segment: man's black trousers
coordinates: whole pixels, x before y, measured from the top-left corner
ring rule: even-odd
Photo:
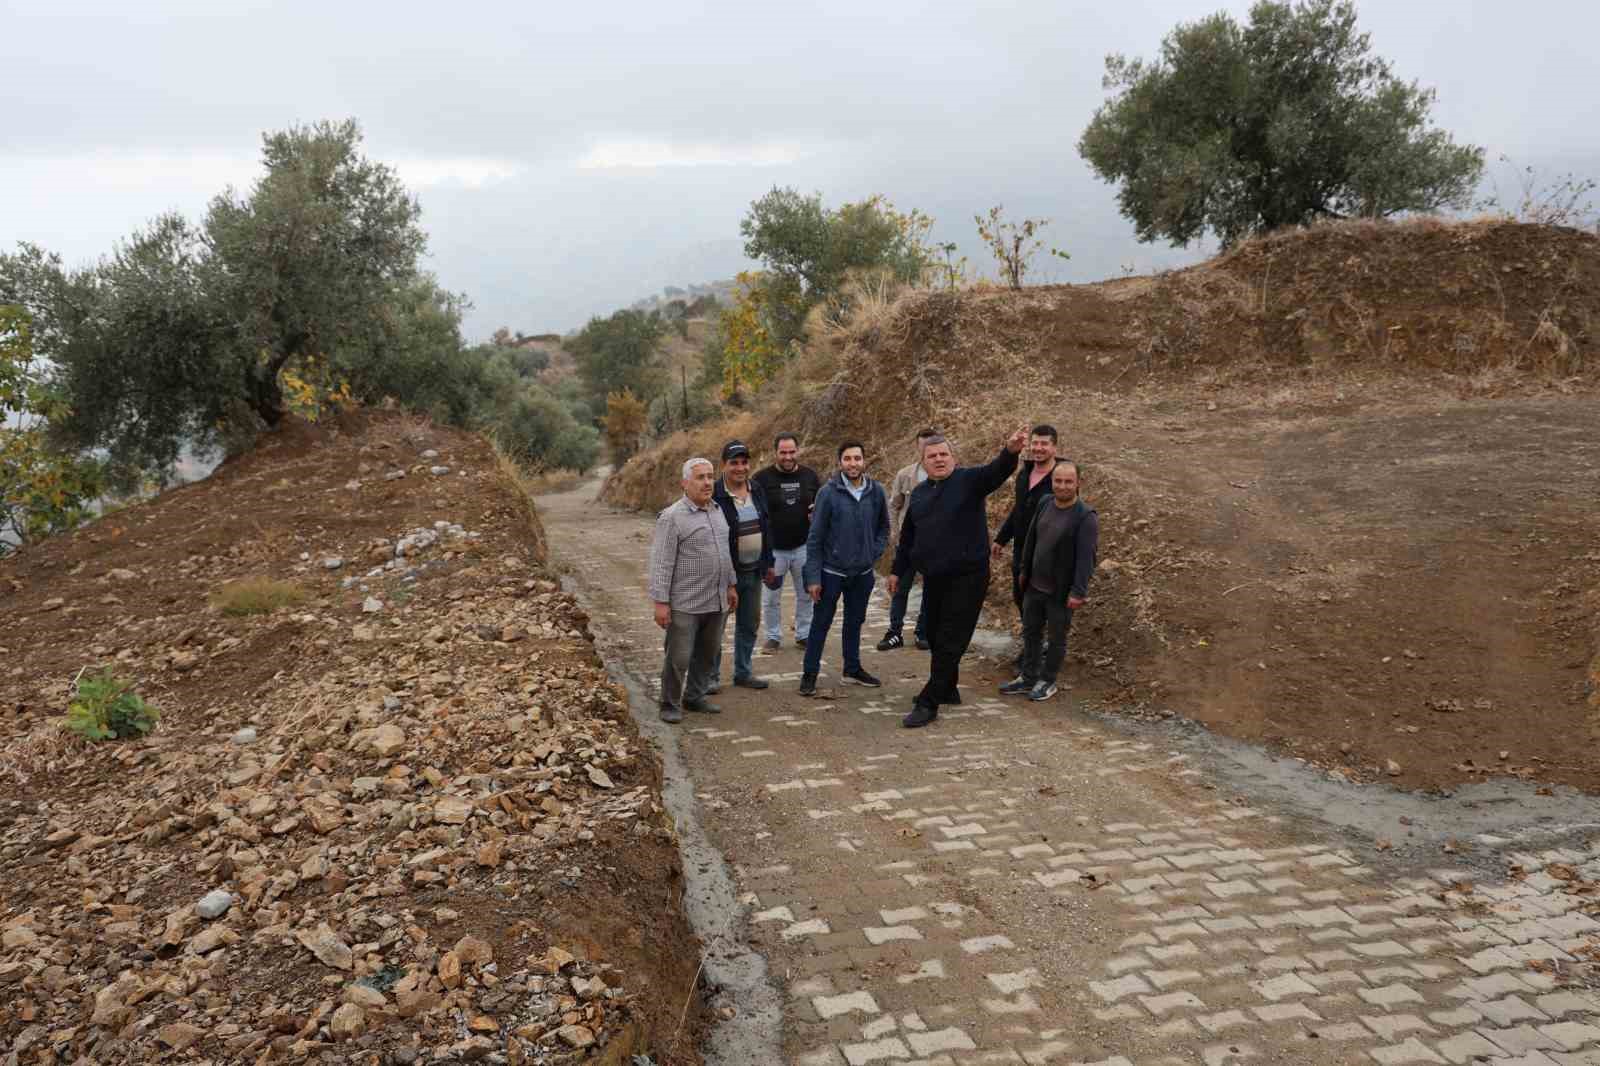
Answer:
[[[916,701],[931,706],[958,702],[959,664],[969,645],[979,618],[990,577],[986,567],[976,572],[952,576],[924,577],[924,603],[927,612],[926,635],[931,647],[931,662],[929,678]]]

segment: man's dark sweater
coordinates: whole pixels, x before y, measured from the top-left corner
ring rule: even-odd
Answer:
[[[772,546],[776,550],[794,550],[806,544],[810,523],[810,511],[820,487],[819,475],[810,468],[799,464],[792,472],[784,472],[774,464],[758,472],[751,480],[762,487],[767,503]]]
[[[1030,487],[1029,483],[1036,464],[1031,460],[1023,460],[1014,480],[1015,496],[1012,508],[994,538],[994,542],[1002,546],[1016,541],[1012,557],[1012,570],[1020,570],[1020,552],[1041,500],[1052,495],[1051,476],[1045,475],[1037,484]]]
[[[910,496],[891,572],[904,580],[913,570],[934,578],[974,573],[988,569],[989,543],[984,498],[1004,485],[1017,465],[1017,454],[1003,448],[996,458],[982,467],[959,467],[943,480],[928,479],[917,486]]]

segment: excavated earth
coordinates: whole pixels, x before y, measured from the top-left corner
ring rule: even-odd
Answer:
[[[661,806],[659,768],[594,652],[587,617],[546,571],[541,529],[524,492],[483,440],[390,414],[348,414],[334,424],[288,426],[212,476],[20,553],[0,571],[0,1063],[13,1064],[312,1061],[373,1064],[429,1061],[698,1063],[704,1009],[690,998],[700,952],[682,911],[684,879],[673,826]],[[78,675],[108,666],[162,712],[149,737],[91,744],[60,729]],[[297,585],[305,598],[269,613],[229,617],[213,604],[225,583],[265,577]]]

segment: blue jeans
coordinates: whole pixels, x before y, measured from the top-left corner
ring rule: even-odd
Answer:
[[[916,571],[911,571],[900,581],[898,590],[891,599],[888,633],[901,634],[908,607],[910,592],[916,577]],[[926,616],[927,608],[926,585],[924,581],[924,593],[919,602],[919,608],[914,631],[916,639],[926,639]]]
[[[733,677],[737,681],[753,677],[753,655],[760,621],[762,581],[763,574],[757,571],[741,572],[736,575],[738,604],[735,616],[734,665]],[[719,644],[712,676],[719,683],[721,678],[722,651]]]
[[[869,570],[863,574],[847,577],[823,572],[821,579],[821,599],[815,606],[803,667],[804,674],[818,674],[823,649],[841,593],[844,599],[844,616],[842,632],[843,667],[846,674],[860,670],[860,637],[868,602],[875,583],[875,574]]]
[[[793,549],[774,549],[775,570],[779,583],[777,588],[763,588],[763,609],[767,638],[781,642],[782,634],[781,600],[785,573],[791,577],[795,596],[795,638],[804,641],[809,635],[813,611],[813,604],[804,586],[802,574],[806,558],[806,545]]]

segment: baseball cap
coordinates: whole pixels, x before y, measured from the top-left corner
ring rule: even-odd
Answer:
[[[750,454],[748,447],[740,440],[730,440],[723,447],[721,457],[724,462],[736,457],[743,456],[748,458]]]

